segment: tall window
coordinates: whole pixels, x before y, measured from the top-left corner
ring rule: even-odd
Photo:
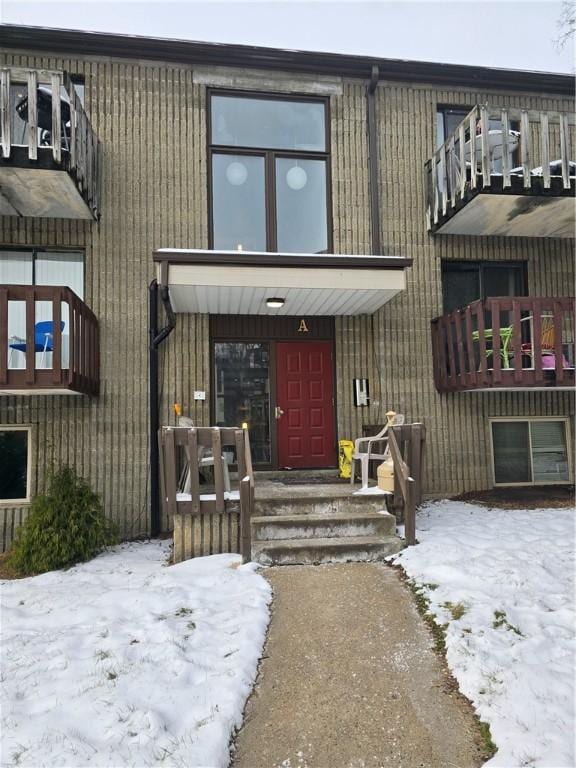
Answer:
[[[458,308],[464,307],[476,300],[500,296],[521,296],[526,295],[526,262],[498,262],[452,261],[444,260],[442,264],[442,280],[444,312],[448,313]]]
[[[300,97],[253,95],[237,93],[211,92],[210,102],[211,247],[220,250],[232,250],[324,253],[330,250],[328,199],[329,175],[329,160],[325,101]]]

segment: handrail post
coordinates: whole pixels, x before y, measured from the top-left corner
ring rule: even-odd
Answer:
[[[9,292],[8,287],[0,286],[0,385],[5,384],[7,380],[8,370],[8,335],[9,331],[8,322],[8,310]]]
[[[28,156],[30,160],[37,160],[38,152],[38,118],[37,95],[37,72],[33,70],[28,71],[27,85],[28,91],[27,95],[28,113]]]
[[[26,383],[31,386],[35,381],[36,354],[35,353],[35,292],[33,286],[26,288],[25,295],[26,336],[26,350],[25,354],[26,364]]]
[[[53,335],[52,344],[52,359],[53,381],[55,385],[59,384],[61,380],[62,360],[62,343],[61,320],[61,301],[62,297],[60,288],[55,288],[53,293],[52,302],[52,331]]]
[[[2,156],[7,159],[10,158],[12,141],[11,130],[11,107],[10,90],[11,74],[10,69],[6,68],[1,70],[0,77],[0,124],[2,136]]]
[[[253,491],[250,478],[246,476],[240,480],[240,518],[241,556],[246,563],[251,560],[251,518],[253,498]]]

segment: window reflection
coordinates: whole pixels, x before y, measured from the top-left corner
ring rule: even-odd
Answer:
[[[217,145],[308,151],[325,151],[325,112],[323,103],[265,98],[251,98],[213,95],[212,100],[212,144]]]
[[[326,164],[324,160],[298,160],[279,158],[276,162],[276,194],[278,251],[324,253],[328,251],[327,232],[326,183]]]
[[[214,154],[212,160],[213,228],[213,248],[225,250],[243,250],[266,251],[266,231],[264,161],[263,157],[222,154]]]
[[[248,425],[253,463],[266,464],[271,463],[270,435],[269,344],[265,343],[217,342],[214,346],[215,378],[215,409],[216,425],[230,427]]]

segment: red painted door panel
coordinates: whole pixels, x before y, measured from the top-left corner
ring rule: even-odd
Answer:
[[[278,462],[280,467],[301,468],[315,468],[332,467],[336,465],[336,455],[334,421],[334,389],[332,355],[332,343],[322,341],[306,342],[278,342],[276,346],[276,384],[277,404],[283,413],[277,420]]]

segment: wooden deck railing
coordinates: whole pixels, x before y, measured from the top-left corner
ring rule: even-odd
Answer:
[[[0,390],[37,391],[47,390],[60,391],[71,391],[94,396],[99,393],[99,331],[97,318],[87,305],[68,287],[5,285],[0,285]],[[40,320],[51,321],[51,325],[46,352],[37,349],[36,324]],[[21,333],[15,334],[13,322],[13,313],[19,306],[24,309],[24,319]],[[39,355],[43,359],[41,368],[37,364]],[[24,366],[19,368],[18,363],[24,357]],[[24,351],[15,345],[25,346]]]
[[[8,67],[0,69],[0,108],[1,158],[6,159],[13,157],[17,148],[26,147],[28,161],[38,161],[40,153],[50,153],[54,163],[70,173],[74,179],[81,194],[96,219],[98,214],[100,159],[100,146],[83,106],[67,72]],[[27,126],[24,144],[19,143],[13,133],[13,120],[16,113],[17,99],[15,86],[26,86],[25,104],[24,108]],[[51,104],[51,115],[48,125],[44,124],[46,116],[39,108],[39,99]],[[44,143],[42,136],[48,137]]]
[[[251,559],[251,519],[254,502],[254,483],[248,431],[237,428],[199,427],[165,427],[159,430],[160,483],[164,528],[174,527],[174,561],[178,562],[195,556],[238,551],[246,562]],[[233,454],[237,468],[237,488],[226,489],[225,479],[228,473],[223,453]],[[212,459],[209,468],[213,475],[213,489],[200,484],[201,460],[207,453]],[[207,464],[204,460],[202,466],[203,472]]]
[[[572,149],[576,119],[573,114],[512,108],[496,108],[485,105],[474,107],[467,116],[446,139],[444,143],[426,163],[427,179],[427,193],[426,210],[428,230],[432,228],[451,211],[457,209],[472,191],[489,189],[496,184],[499,190],[513,190],[518,193],[556,189],[570,190],[575,181]]]
[[[499,388],[509,389],[554,387],[569,388],[574,386],[574,299],[548,297],[498,297],[478,301],[431,321],[434,376],[437,391],[444,392]]]
[[[425,446],[425,427],[421,422],[392,427],[389,431],[389,446],[394,465],[394,495],[392,503],[393,510],[396,515],[403,518],[405,529],[405,540],[408,545],[416,544],[416,508],[422,501]]]

